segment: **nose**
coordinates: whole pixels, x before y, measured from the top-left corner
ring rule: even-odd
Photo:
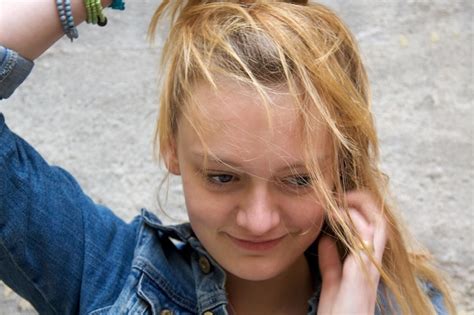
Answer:
[[[267,183],[260,183],[247,190],[242,199],[241,205],[238,210],[236,219],[238,227],[239,226],[253,236],[263,236],[268,233],[280,223],[280,217],[279,212],[272,196],[272,192],[269,189]]]

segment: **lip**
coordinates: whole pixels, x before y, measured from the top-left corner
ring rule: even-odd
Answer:
[[[239,247],[246,250],[255,251],[267,251],[274,248],[275,247],[281,242],[284,237],[284,236],[274,239],[262,241],[257,241],[247,240],[236,238],[230,235],[229,236],[229,237],[233,242],[235,244]]]

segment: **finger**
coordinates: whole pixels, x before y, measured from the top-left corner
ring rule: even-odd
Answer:
[[[361,248],[358,254],[352,253],[347,256],[344,262],[343,271],[343,283],[340,290],[359,292],[361,298],[357,298],[353,300],[354,305],[363,308],[375,303],[380,275],[377,269],[369,257],[368,256],[375,253],[369,253],[366,251],[374,247],[373,244],[374,228],[359,210],[354,208],[349,208],[348,213],[361,240],[368,243],[368,248]]]
[[[361,214],[360,210],[353,208],[349,208],[348,213],[360,238],[363,241],[365,241],[369,243],[369,244],[373,244],[374,228],[374,226]]]
[[[383,254],[385,250],[386,245],[388,236],[387,225],[385,218],[381,218],[383,219],[377,221],[374,228],[374,237],[373,235],[374,248],[375,252],[374,253],[374,258],[375,256],[377,262],[381,263],[382,262]]]
[[[381,207],[377,203],[375,199],[370,192],[359,190],[357,191],[351,191],[346,193],[346,201],[349,207],[358,209],[368,222],[373,222],[377,221],[382,214]]]
[[[359,209],[349,208],[348,212],[362,241],[372,244],[373,251],[371,254],[375,261],[371,261],[366,251],[371,249],[364,248],[360,255],[361,260],[356,259],[355,255],[349,255],[347,261],[344,265],[343,277],[350,277],[355,285],[362,289],[366,292],[370,294],[371,299],[375,299],[377,294],[377,289],[380,278],[380,274],[375,264],[381,264],[384,249],[386,240],[386,232],[385,228],[382,224],[369,222]]]
[[[371,194],[365,191],[352,191],[346,194],[346,200],[349,206],[350,207],[355,208],[360,211],[372,228],[372,238],[369,239],[373,241],[374,253],[374,257],[377,262],[381,263],[387,239],[387,227],[386,220],[383,214],[382,205],[378,204]],[[364,235],[361,235],[363,240],[367,240]]]
[[[373,243],[373,227],[364,217],[358,210],[353,208],[349,208],[348,211],[350,217],[358,234],[360,239],[365,243],[367,248],[360,247],[360,254],[361,262],[358,257],[352,254],[348,256],[344,264],[344,275],[347,267],[347,275],[357,281],[365,282],[366,280],[363,270],[364,267],[360,264],[365,265],[370,275],[375,275],[376,269],[371,261],[368,256],[369,253],[367,251],[375,250]],[[359,270],[355,272],[355,270]]]
[[[328,236],[322,236],[318,244],[318,261],[322,279],[321,301],[333,301],[338,292],[342,276],[342,266],[336,244],[335,240]]]

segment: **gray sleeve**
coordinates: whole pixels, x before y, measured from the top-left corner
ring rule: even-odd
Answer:
[[[12,95],[16,88],[24,81],[31,71],[34,65],[32,61],[25,58],[20,55],[16,52],[10,49],[4,47],[0,45],[0,100],[8,97]]]

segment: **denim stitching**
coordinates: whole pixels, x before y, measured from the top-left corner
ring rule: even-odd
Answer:
[[[178,294],[173,290],[174,288],[168,281],[161,271],[155,268],[143,257],[139,257],[133,266],[135,268],[146,274],[152,285],[161,290],[173,300],[177,304],[191,311],[194,304],[194,301],[193,301]]]
[[[1,238],[0,240],[0,246],[4,248],[5,252],[8,253],[8,256],[13,263],[21,273],[24,277],[40,295],[55,314],[58,314],[52,304],[51,304],[43,293],[34,283],[27,275],[24,271],[17,263],[14,257],[5,245]]]
[[[6,50],[6,64],[3,69],[0,73],[0,82],[3,82],[8,76],[11,72],[15,65],[18,57],[18,54],[14,51],[7,49]]]

